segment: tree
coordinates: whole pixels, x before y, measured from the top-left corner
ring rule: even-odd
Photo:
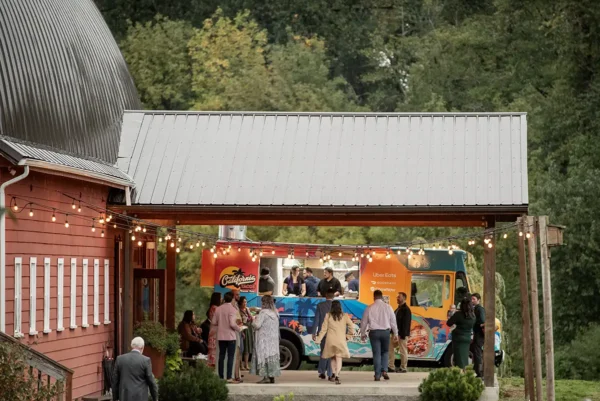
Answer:
[[[121,42],[120,46],[139,93],[142,103],[148,109],[185,110],[189,108],[192,95],[191,88],[191,61],[188,53],[187,44],[193,33],[191,25],[184,21],[172,21],[165,17],[158,15],[151,21],[129,25],[125,39]]]

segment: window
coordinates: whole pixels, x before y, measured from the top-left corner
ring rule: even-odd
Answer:
[[[88,320],[88,259],[83,259],[82,264],[82,323],[82,327],[85,328],[89,327]]]
[[[455,280],[455,291],[454,304],[458,307],[462,299],[467,295],[469,291],[465,273],[463,272],[457,272]]]
[[[448,289],[450,282],[445,280],[445,275],[438,275],[412,274],[411,283],[411,306],[418,306],[426,308],[443,308],[443,300],[449,296],[449,291],[444,292],[444,285],[445,281]]]
[[[37,257],[30,257],[30,326],[29,335],[37,335],[38,333],[36,329],[36,315],[37,311],[36,307],[37,279]]]
[[[77,279],[76,268],[77,262],[77,258],[71,258],[70,285],[70,329],[73,330],[77,328],[76,321],[76,299]]]
[[[16,257],[14,262],[15,272],[15,295],[14,318],[14,337],[19,338],[23,337],[23,333],[21,331],[21,324],[22,302],[22,257]]]
[[[50,273],[51,265],[51,258],[44,258],[44,327],[43,331],[46,335],[51,332],[50,325],[50,281],[51,271]]]
[[[58,258],[57,285],[57,331],[64,331],[63,322],[63,302],[64,280],[64,258]]]

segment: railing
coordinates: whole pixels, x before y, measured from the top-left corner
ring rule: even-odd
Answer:
[[[70,369],[26,345],[21,343],[12,337],[4,333],[0,332],[0,342],[8,342],[20,348],[25,352],[25,361],[29,367],[29,374],[33,377],[37,377],[38,390],[43,386],[51,386],[57,382],[62,382],[62,387],[57,399],[59,401],[72,401],[72,386],[73,370]]]

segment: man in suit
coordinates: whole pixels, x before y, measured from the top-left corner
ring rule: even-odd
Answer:
[[[319,333],[323,324],[326,314],[330,312],[333,299],[335,296],[335,290],[331,288],[326,291],[326,300],[318,304],[316,309],[314,323],[312,329],[312,337],[314,341]],[[325,359],[321,357],[318,364],[319,379],[325,379],[327,375],[331,379],[333,375],[332,372],[330,359]],[[325,346],[326,336],[322,340],[320,346],[322,355]]]
[[[398,342],[390,341],[389,362],[388,367],[390,371],[394,371],[400,373],[407,373],[407,368],[408,356],[407,341],[410,334],[412,317],[412,313],[406,302],[408,296],[403,292],[398,292],[397,299],[398,306],[395,312],[396,321],[398,329]],[[399,347],[401,363],[398,369],[395,368],[395,355],[394,348],[396,344]]]
[[[118,356],[116,360],[113,372],[112,387],[113,401],[147,401],[149,391],[154,401],[158,401],[158,387],[152,373],[151,360],[142,354],[144,347],[144,341],[141,337],[137,337],[132,340],[131,345],[132,351],[126,354]]]
[[[473,355],[473,362],[476,375],[479,379],[483,377],[483,355],[484,337],[485,311],[481,304],[481,296],[478,292],[471,295],[471,299],[474,309],[476,320],[473,330],[473,340],[470,347]]]

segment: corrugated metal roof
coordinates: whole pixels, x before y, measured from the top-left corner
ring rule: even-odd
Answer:
[[[125,181],[133,185],[132,179],[117,168],[99,160],[86,159],[68,154],[61,150],[54,150],[26,143],[17,139],[4,137],[0,137],[0,151],[15,162],[19,162],[25,160],[36,160],[53,164],[59,166],[63,166],[80,170],[84,176],[86,172],[102,175],[107,177]]]
[[[126,64],[110,31],[92,0],[0,0],[0,134],[65,150],[74,154],[92,157],[114,163],[117,155],[122,114],[125,108],[142,108]]]
[[[405,114],[285,113],[225,112],[141,112],[127,111],[124,116],[117,166],[133,178],[136,188],[132,202],[139,205],[208,205],[405,206],[500,206],[528,204],[526,117],[524,113],[456,114],[432,113]]]

